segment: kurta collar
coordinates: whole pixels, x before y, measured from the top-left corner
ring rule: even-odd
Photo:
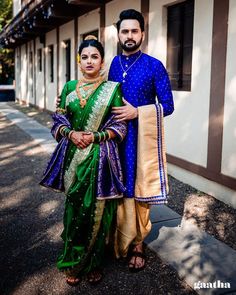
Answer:
[[[127,56],[123,54],[121,54],[121,56],[122,60],[133,61],[136,59],[137,59],[141,52],[141,50],[140,50],[135,53],[128,56]]]

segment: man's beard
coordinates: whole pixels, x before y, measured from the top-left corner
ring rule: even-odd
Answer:
[[[121,46],[124,51],[128,52],[132,52],[136,50],[141,46],[143,39],[142,37],[138,43],[137,43],[133,40],[132,39],[133,45],[131,46],[127,46],[126,43],[128,43],[132,40],[125,41],[125,43],[122,43],[120,39],[119,40]]]

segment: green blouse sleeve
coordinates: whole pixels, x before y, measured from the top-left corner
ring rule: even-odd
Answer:
[[[61,101],[60,99],[60,101],[59,108],[65,110],[66,108],[66,98],[68,91],[68,86],[67,82],[64,86],[60,96]]]
[[[57,112],[66,113],[66,98],[68,94],[74,90],[75,90],[76,84],[77,84],[77,80],[73,80],[68,82],[64,85],[64,86],[60,96],[60,103],[57,109]]]

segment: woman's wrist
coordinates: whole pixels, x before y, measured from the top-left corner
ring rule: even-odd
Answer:
[[[59,129],[61,130],[59,131],[62,136],[65,137],[69,138],[70,140],[71,135],[74,130],[72,130],[69,128],[65,126],[63,126]]]

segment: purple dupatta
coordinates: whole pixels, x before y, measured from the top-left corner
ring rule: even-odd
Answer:
[[[117,142],[122,141],[125,136],[127,131],[127,127],[125,122],[115,122],[113,114],[100,129],[101,130],[109,129],[116,133],[117,137],[113,140],[109,140],[105,142],[100,142],[100,150],[98,170],[97,195],[98,199],[120,198],[125,190],[120,162]],[[56,113],[52,116],[54,123],[51,132],[54,137],[59,142],[49,161],[40,184],[43,186],[51,188],[58,191],[64,191],[64,165],[65,157],[69,143],[68,139],[60,135],[59,130],[62,125],[72,128],[68,120],[65,115]]]

